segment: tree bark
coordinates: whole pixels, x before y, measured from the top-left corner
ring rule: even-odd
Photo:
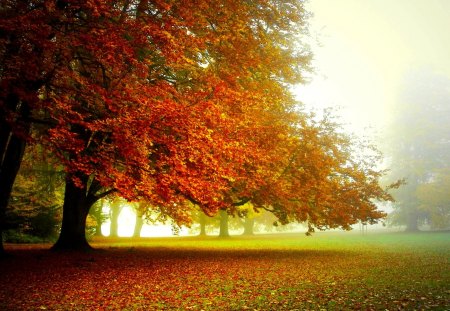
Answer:
[[[102,236],[102,232],[101,230],[103,222],[103,200],[100,200],[98,205],[94,205],[91,209],[90,211],[90,215],[93,216],[96,221],[95,237],[96,236]]]
[[[418,226],[419,220],[419,214],[416,208],[411,206],[411,210],[410,210],[407,212],[406,227],[405,231],[408,232],[418,232],[419,230],[419,224]]]
[[[200,231],[199,236],[203,237],[207,235],[206,232],[206,217],[207,217],[201,210],[199,216]]]
[[[136,219],[133,236],[135,238],[139,238],[141,234],[141,232],[144,222],[143,215],[141,215],[137,210],[136,213]]]
[[[220,228],[219,237],[229,237],[228,220],[228,214],[226,210],[220,210]]]
[[[253,231],[255,220],[256,219],[252,218],[245,217],[244,224],[244,230],[243,235],[249,236],[250,235],[254,235],[254,231]]]
[[[119,199],[116,199],[110,206],[110,221],[111,219],[110,226],[110,237],[118,237],[118,222],[119,218],[122,208],[123,208]]]
[[[95,236],[100,237],[103,235],[102,232],[101,227],[102,229],[102,223],[100,221],[96,220],[96,223]]]
[[[66,177],[66,183],[63,210],[63,218],[61,230],[58,240],[52,248],[52,250],[79,250],[83,251],[92,249],[92,248],[87,241],[85,229],[86,229],[86,220],[91,207],[95,201],[87,193],[87,178],[82,178],[82,187],[77,187],[72,180],[72,175],[68,174]]]

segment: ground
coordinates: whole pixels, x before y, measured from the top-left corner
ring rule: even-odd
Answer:
[[[0,261],[0,310],[428,310],[450,310],[450,233],[395,234],[319,233],[307,238],[301,234],[277,236],[257,236],[253,238],[232,237],[228,239],[208,238],[204,239],[188,237],[180,238],[93,240],[92,245],[98,250],[90,253],[57,253],[48,251],[49,245],[6,245],[11,257]]]

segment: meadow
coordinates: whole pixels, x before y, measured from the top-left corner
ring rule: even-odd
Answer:
[[[132,239],[123,238],[114,240],[104,238],[91,241],[96,251],[88,253],[56,253],[48,250],[50,245],[5,245],[11,256],[0,261],[0,310],[450,310],[450,232],[415,234],[393,233],[368,234],[329,232],[306,237],[302,234],[267,235],[248,238],[234,236],[226,239],[193,237]]]

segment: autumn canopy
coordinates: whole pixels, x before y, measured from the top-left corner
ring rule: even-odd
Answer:
[[[307,222],[310,228],[347,228],[358,221],[374,222],[385,215],[376,209],[373,199],[390,200],[390,195],[377,184],[382,173],[373,169],[374,162],[362,162],[353,157],[349,140],[328,117],[320,121],[301,111],[289,91],[292,84],[303,82],[303,74],[309,70],[310,54],[301,41],[306,32],[307,15],[300,0],[210,1],[133,0],[115,1],[12,1],[2,1],[0,9],[0,64],[1,188],[1,210],[5,210],[14,178],[26,143],[40,143],[56,155],[66,171],[66,182],[62,230],[55,248],[79,248],[87,245],[84,235],[86,217],[90,208],[98,199],[114,193],[130,200],[144,200],[181,223],[190,222],[189,202],[198,205],[209,216],[220,210],[232,212],[236,206],[251,201],[255,207],[270,210],[283,222],[296,221]]]

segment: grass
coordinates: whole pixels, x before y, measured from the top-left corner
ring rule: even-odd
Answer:
[[[442,233],[405,234],[401,233],[359,235],[354,233],[318,233],[311,237],[300,235],[258,236],[252,238],[234,237],[223,239],[212,237],[202,239],[189,237],[176,238],[93,240],[93,247],[103,250],[87,254],[79,253],[53,253],[46,250],[49,246],[6,245],[13,256],[0,262],[0,310],[387,310],[450,310],[450,233]]]

